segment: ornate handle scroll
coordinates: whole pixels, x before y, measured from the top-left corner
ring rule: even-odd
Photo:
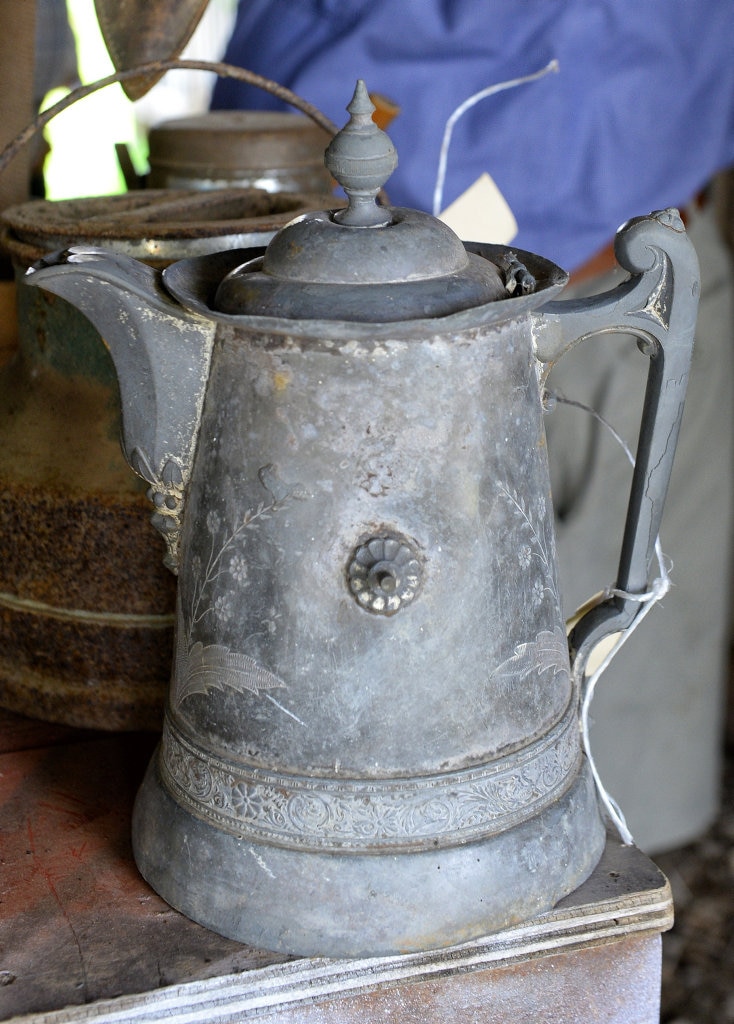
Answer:
[[[590,336],[624,333],[636,336],[640,348],[650,359],[636,458],[615,590],[629,594],[645,594],[666,495],[681,421],[692,352],[700,283],[697,257],[677,210],[669,209],[631,220],[619,230],[615,243],[615,258],[632,276],[611,291],[584,299],[554,301],[544,307],[545,322],[538,335],[536,355],[545,364],[540,377],[544,381],[557,358]],[[614,596],[587,611],[573,628],[569,640],[575,676],[581,680],[590,652],[605,636],[629,628],[642,606],[636,601]]]

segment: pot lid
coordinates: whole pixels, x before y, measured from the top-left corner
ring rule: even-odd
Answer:
[[[318,166],[328,186],[328,178],[323,163],[323,149],[329,137],[323,128],[302,114],[282,111],[258,110],[212,110],[198,114],[162,121],[151,128],[148,138],[151,169],[158,168],[192,171],[205,175],[226,171],[233,175],[245,169],[264,171],[283,166]]]
[[[297,216],[324,202],[324,195],[317,193],[270,193],[257,189],[231,188],[213,191],[173,189],[143,189],[117,195],[54,201],[37,199],[5,209],[0,217],[0,247],[9,252],[15,262],[27,267],[51,251],[79,244],[111,249],[159,266],[200,254],[211,254],[222,250],[266,245],[276,232]]]
[[[398,162],[391,139],[372,121],[373,106],[363,81],[359,81],[347,110],[351,116],[346,126],[333,138],[325,153],[325,166],[347,194],[348,204],[345,209],[311,212],[295,218],[275,235],[264,254],[237,266],[220,282],[213,305],[224,314],[377,322],[445,316],[535,288],[531,273],[522,274],[471,252],[448,226],[424,212],[380,205],[378,196]]]

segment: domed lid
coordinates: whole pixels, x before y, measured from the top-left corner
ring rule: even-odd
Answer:
[[[291,221],[272,239],[264,255],[236,267],[219,283],[214,308],[226,314],[379,322],[443,316],[509,296],[504,276],[493,262],[469,252],[455,233],[436,218],[417,211],[380,205],[377,197],[398,162],[391,139],[371,120],[374,107],[361,79],[347,109],[351,116],[346,126],[333,138],[325,153],[325,166],[344,189],[349,203],[345,209],[307,213]]]

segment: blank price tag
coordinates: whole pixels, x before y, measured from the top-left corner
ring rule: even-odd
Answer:
[[[461,195],[439,215],[439,219],[453,229],[462,240],[506,245],[510,243],[517,234],[518,226],[510,207],[494,181],[486,171]]]

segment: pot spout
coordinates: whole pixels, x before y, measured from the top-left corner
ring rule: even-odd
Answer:
[[[159,272],[130,257],[90,247],[73,247],[42,259],[27,271],[25,281],[60,296],[81,311],[98,330],[113,359],[119,383],[122,407],[122,450],[131,468],[151,485],[148,495],[155,505],[153,523],[163,535],[167,545],[166,565],[176,573],[178,544],[185,494],[197,441],[202,406],[209,373],[215,325],[207,319],[184,311],[164,290]]]

